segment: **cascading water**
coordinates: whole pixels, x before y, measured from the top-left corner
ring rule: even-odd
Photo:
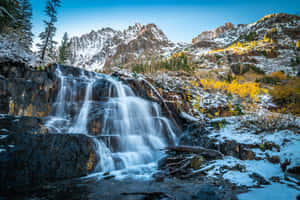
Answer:
[[[69,74],[64,74],[58,65],[56,74],[60,79],[60,89],[55,103],[55,107],[53,115],[45,125],[51,128],[54,132],[61,133],[87,134],[93,136],[97,145],[98,153],[100,158],[96,169],[103,172],[115,170],[128,169],[137,166],[150,164],[156,161],[160,158],[161,154],[159,150],[163,148],[167,145],[174,142],[176,137],[172,123],[166,118],[162,116],[159,104],[151,102],[136,96],[131,88],[123,83],[109,76],[90,72],[89,76],[85,75],[86,71],[82,71],[82,74],[78,78]],[[98,125],[97,131],[91,131],[94,122]]]

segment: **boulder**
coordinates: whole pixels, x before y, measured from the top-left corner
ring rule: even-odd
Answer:
[[[29,134],[23,133],[19,134],[15,133],[11,133],[7,135],[3,135],[0,139],[0,191],[4,192],[11,189],[16,190],[35,186],[49,182],[84,176],[93,171],[99,158],[95,150],[96,146],[92,138],[86,135],[74,134]]]

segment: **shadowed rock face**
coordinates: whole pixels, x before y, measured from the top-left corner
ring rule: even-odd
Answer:
[[[55,74],[51,72],[51,67],[47,68],[43,71],[32,70],[20,63],[0,63],[0,113],[13,115],[35,117],[43,117],[49,115],[51,109],[51,105],[55,100],[57,94],[59,81],[58,82]]]
[[[4,191],[8,189],[23,189],[30,186],[42,184],[48,181],[54,181],[76,177],[85,176],[94,169],[94,165],[98,159],[95,152],[95,145],[93,142],[92,138],[85,135],[63,134],[37,134],[11,133],[6,136],[1,136],[4,138],[0,140],[1,149],[0,158],[0,179],[1,183],[0,187],[0,191]]]
[[[21,189],[35,185],[41,184],[45,182],[84,176],[93,171],[99,157],[96,152],[96,145],[93,139],[85,135],[75,134],[46,134],[49,130],[44,125],[50,114],[61,84],[55,73],[56,67],[52,65],[41,70],[35,70],[28,67],[21,63],[8,63],[0,63],[0,165],[0,190],[4,191],[8,189]],[[64,71],[75,76],[81,73],[80,69],[68,67],[63,67]],[[83,98],[78,96],[77,100],[79,101]]]

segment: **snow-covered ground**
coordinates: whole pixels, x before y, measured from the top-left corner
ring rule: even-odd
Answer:
[[[252,199],[259,200],[264,200],[268,199],[277,200],[296,200],[298,195],[300,194],[299,188],[298,190],[290,187],[285,184],[277,183],[273,183],[270,185],[264,186],[263,188],[259,188],[251,189],[250,192],[238,195],[238,199],[241,200],[254,200]]]
[[[238,186],[244,186],[249,188],[250,192],[239,195],[239,200],[266,199],[274,199],[279,200],[292,199],[296,199],[297,195],[300,195],[300,179],[296,177],[292,174],[282,170],[281,164],[287,160],[291,163],[287,166],[287,170],[300,165],[300,138],[299,129],[294,131],[290,130],[283,130],[271,132],[264,132],[259,134],[255,134],[256,130],[246,129],[238,129],[239,125],[242,125],[239,123],[240,117],[233,117],[225,119],[230,123],[223,128],[210,134],[209,137],[213,138],[220,142],[232,141],[233,140],[240,144],[256,144],[260,147],[251,149],[255,154],[258,159],[252,160],[242,160],[229,156],[224,157],[224,159],[210,162],[207,167],[212,167],[212,170],[208,171],[208,176],[214,177],[216,178],[221,175],[224,179]],[[263,149],[265,143],[272,143],[279,146],[281,149],[274,148],[267,150]],[[273,156],[278,156],[280,162],[276,163],[270,163],[267,158]],[[258,178],[269,183],[258,182],[257,176]]]

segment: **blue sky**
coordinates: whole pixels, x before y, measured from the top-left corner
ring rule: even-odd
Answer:
[[[58,15],[57,32],[55,40],[60,41],[64,32],[68,32],[70,36],[78,36],[85,33],[105,27],[109,27],[120,30],[124,29],[137,22],[144,24],[154,23],[160,27],[170,40],[190,42],[194,37],[203,31],[213,29],[229,21],[236,25],[239,24],[251,23],[266,15],[271,13],[286,12],[292,14],[300,14],[300,0],[258,0],[246,1],[238,0],[208,0],[204,1],[200,0],[149,0],[145,1],[137,0],[62,0],[62,6],[58,11]],[[38,41],[37,36],[44,29],[43,20],[46,18],[43,12],[47,0],[31,0],[33,7],[33,32],[35,36],[35,41]]]

